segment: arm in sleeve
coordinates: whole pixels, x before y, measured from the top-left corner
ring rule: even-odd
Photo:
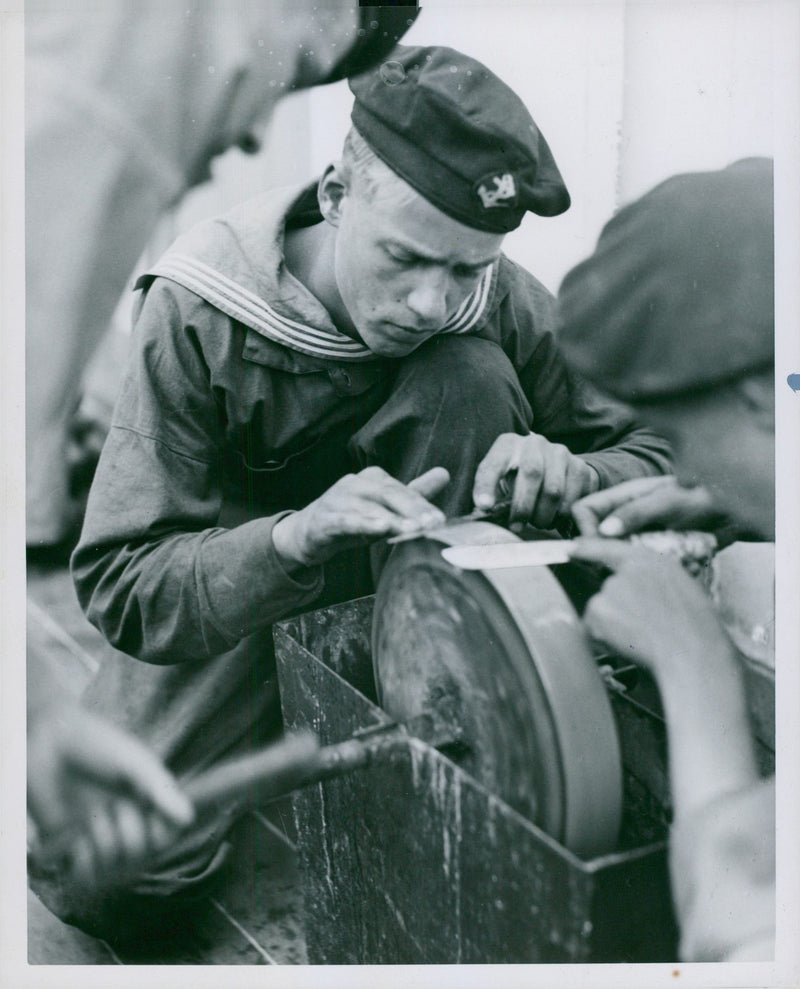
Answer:
[[[670,866],[673,897],[680,929],[680,955],[684,961],[770,961],[774,955],[776,897],[775,874],[775,781],[773,776],[734,793],[728,793],[698,809],[685,820],[676,820],[671,833]]]
[[[209,323],[208,309],[192,294],[159,278],[146,294],[137,323],[131,361],[91,491],[82,535],[71,564],[79,600],[90,621],[121,651],[150,663],[167,664],[222,654],[256,629],[267,625],[317,596],[323,586],[321,569],[312,568],[287,573],[278,559],[271,541],[271,529],[282,515],[257,519],[228,530],[216,525],[222,503],[221,469],[224,408],[215,395],[206,350],[219,349],[230,336],[229,328]]]
[[[671,452],[667,441],[637,423],[628,407],[602,394],[567,365],[556,341],[556,303],[551,294],[527,272],[504,259],[502,275],[510,281],[509,289],[500,306],[502,345],[516,367],[520,382],[533,411],[533,430],[553,442],[562,443],[592,466],[598,474],[603,489],[633,478],[671,472]]]

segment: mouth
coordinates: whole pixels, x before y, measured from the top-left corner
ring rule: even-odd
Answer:
[[[438,330],[434,327],[415,327],[405,326],[401,324],[393,323],[388,323],[389,326],[398,331],[405,336],[417,338],[429,336]]]

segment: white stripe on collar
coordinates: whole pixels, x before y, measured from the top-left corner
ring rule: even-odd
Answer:
[[[166,277],[185,287],[230,316],[278,343],[306,354],[332,359],[364,360],[376,357],[366,346],[342,333],[314,328],[278,313],[261,298],[244,286],[190,255],[168,254],[147,272],[152,275]],[[440,332],[461,334],[469,332],[483,315],[490,294],[494,266],[490,266],[484,273],[478,286],[466,299]]]

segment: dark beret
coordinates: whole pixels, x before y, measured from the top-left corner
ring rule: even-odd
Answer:
[[[350,81],[355,100],[351,122],[380,159],[434,205],[463,224],[482,230],[503,234],[517,227],[528,210],[543,216],[557,215],[569,208],[570,197],[547,144],[519,97],[482,64],[448,47],[399,47],[392,52],[390,60]]]
[[[356,39],[345,56],[338,62],[322,82],[323,84],[335,82],[350,76],[354,76],[372,67],[382,60],[393,49],[408,30],[420,13],[415,3],[378,6],[360,6],[359,11],[359,26]]]
[[[593,255],[566,275],[559,292],[560,346],[573,366],[606,390],[632,403],[711,388],[771,365],[774,354],[774,310],[773,171],[771,159],[755,158],[740,161],[720,171],[680,175],[669,179],[615,215],[603,230]]]

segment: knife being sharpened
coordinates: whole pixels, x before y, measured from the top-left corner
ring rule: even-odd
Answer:
[[[387,544],[392,545],[412,540],[436,531],[467,523],[476,521],[499,522],[507,518],[511,505],[511,499],[508,498],[487,509],[476,508],[468,514],[461,516],[449,518],[441,525],[431,529],[417,528],[411,531],[397,535],[387,539]]]
[[[442,557],[451,564],[465,570],[485,570],[521,567],[557,565],[570,562],[574,540],[565,539],[561,540],[539,540],[508,542],[493,544],[455,545],[442,548]],[[655,552],[675,556],[692,575],[709,562],[717,547],[717,540],[712,534],[694,531],[677,532],[673,531],[660,531],[636,534],[625,538],[624,542]]]
[[[573,543],[571,540],[538,540],[529,542],[523,541],[494,544],[464,545],[449,546],[442,549],[442,556],[446,561],[463,570],[480,570],[561,564],[569,562],[570,558],[569,550]]]

